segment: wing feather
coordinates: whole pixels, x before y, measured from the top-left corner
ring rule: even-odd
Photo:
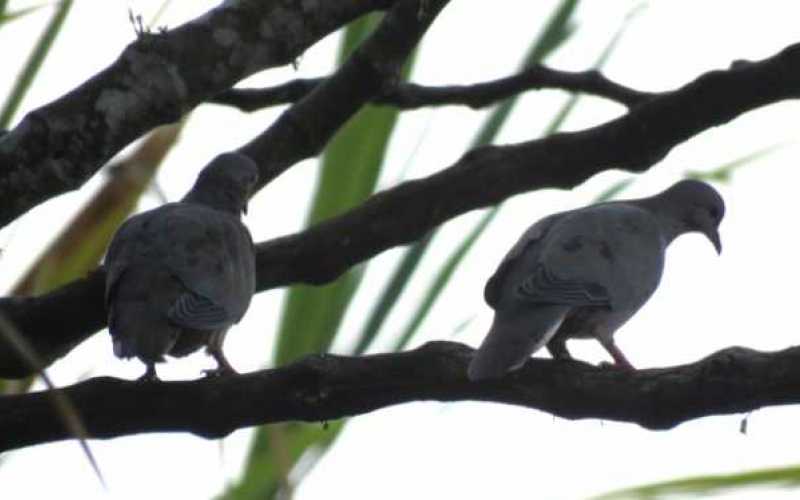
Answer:
[[[167,315],[170,321],[179,326],[199,330],[215,330],[229,327],[233,322],[233,320],[228,312],[221,306],[215,303],[209,299],[193,293],[184,293],[175,301],[168,311]]]
[[[500,264],[494,273],[487,282],[484,289],[484,299],[489,306],[495,308],[500,301],[501,293],[509,276],[509,272],[524,254],[528,252],[536,252],[536,247],[541,240],[545,237],[550,229],[565,212],[551,215],[542,219],[534,224],[528,229],[511,249]]]
[[[543,264],[539,264],[533,273],[524,278],[516,290],[518,296],[528,302],[553,305],[586,306],[611,306],[611,300],[607,291],[603,286],[592,283],[561,279],[551,273]]]

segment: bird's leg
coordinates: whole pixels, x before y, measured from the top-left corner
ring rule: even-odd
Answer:
[[[146,363],[146,373],[136,380],[139,382],[155,382],[160,381],[157,375],[155,367],[155,363]]]
[[[207,376],[220,376],[237,374],[236,370],[231,365],[227,360],[223,352],[222,347],[227,330],[221,330],[210,333],[205,351],[214,358],[217,363],[217,368],[204,371]]]
[[[215,376],[234,375],[238,373],[226,359],[220,346],[210,344],[206,351],[214,358],[217,363],[217,368],[204,371],[207,376]]]
[[[566,337],[556,334],[546,345],[546,347],[551,356],[556,360],[572,360],[572,357],[566,346]]]
[[[630,363],[620,349],[615,344],[612,338],[598,338],[599,342],[612,357],[614,360],[616,367],[624,369],[628,371],[635,371],[635,367]]]

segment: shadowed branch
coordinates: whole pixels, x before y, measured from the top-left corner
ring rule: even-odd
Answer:
[[[371,101],[376,104],[391,106],[406,110],[430,106],[453,105],[462,105],[477,109],[487,106],[529,90],[556,89],[587,94],[610,99],[630,108],[657,95],[639,91],[611,81],[600,72],[593,70],[578,72],[561,71],[538,65],[510,77],[470,85],[428,86],[398,81],[391,82]],[[277,86],[265,88],[239,88],[229,89],[211,98],[208,102],[232,106],[244,111],[250,112],[277,105],[295,102],[309,93],[327,79],[324,78],[294,80]]]
[[[649,429],[668,429],[686,421],[705,416],[746,412],[767,406],[800,402],[800,346],[773,353],[764,353],[739,347],[725,349],[697,362],[674,367],[627,372],[609,368],[599,368],[581,362],[531,358],[522,369],[498,381],[474,383],[467,380],[466,367],[474,351],[461,343],[433,342],[412,351],[357,357],[326,355],[310,356],[283,368],[238,375],[177,382],[134,382],[111,378],[96,378],[61,389],[76,407],[91,437],[108,438],[139,433],[183,431],[210,438],[225,436],[238,428],[285,421],[321,422],[361,414],[392,405],[415,401],[456,401],[471,400],[499,402],[537,409],[568,419],[597,418],[635,423]],[[71,438],[70,434],[58,419],[46,392],[0,397],[0,451]]]
[[[416,4],[416,0],[338,0],[333,2],[226,2],[192,21],[162,33],[140,33],[137,39],[125,48],[115,62],[62,97],[27,114],[20,123],[0,137],[0,228],[46,199],[79,187],[111,157],[137,138],[157,126],[176,121],[201,102],[261,70],[290,63],[317,41],[359,16],[400,3]]]

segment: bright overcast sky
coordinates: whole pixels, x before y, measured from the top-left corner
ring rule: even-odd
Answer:
[[[334,447],[299,487],[296,497],[305,500],[339,498],[536,498],[575,499],[649,481],[800,463],[796,434],[800,408],[769,408],[750,415],[748,435],[739,434],[740,415],[700,419],[666,432],[651,432],[634,425],[595,420],[569,421],[540,412],[495,403],[411,403],[353,418]],[[774,351],[797,343],[796,286],[800,272],[795,204],[799,147],[791,145],[736,172],[732,184],[719,186],[729,208],[721,229],[724,251],[720,258],[700,235],[684,236],[669,249],[663,283],[649,303],[616,335],[617,342],[637,368],[689,363],[732,344]],[[104,494],[75,442],[42,445],[12,454],[0,467],[4,498],[46,498],[68,494],[76,498],[207,498],[223,488],[239,471],[251,431],[243,429],[220,443],[186,435],[144,435],[91,443],[111,490]],[[643,91],[668,90],[692,80],[702,72],[726,67],[735,59],[763,59],[800,40],[800,5],[795,1],[750,2],[673,0],[654,2],[631,25],[604,71],[610,78]],[[426,38],[413,80],[429,84],[477,82],[510,74],[555,2],[453,0]],[[450,338],[458,325],[471,320],[454,338],[476,346],[488,328],[492,313],[482,300],[482,286],[508,248],[528,225],[548,213],[583,205],[616,180],[630,175],[613,171],[596,177],[572,192],[548,191],[513,198],[466,261],[414,342]],[[146,15],[162,2],[77,1],[64,31],[19,115],[65,93],[110,63],[134,36],[126,15],[129,4]],[[767,146],[795,139],[799,104],[793,101],[757,110],[680,146],[631,187],[626,196],[647,196],[666,188],[688,170],[709,169]],[[458,160],[485,114],[451,107],[403,114],[392,144],[382,187],[393,183],[417,146],[408,175],[424,176]],[[158,180],[171,200],[179,198],[194,180],[194,173],[216,153],[239,146],[270,124],[277,110],[248,115],[212,105],[197,110]],[[57,220],[66,220],[100,183],[94,178],[84,189],[41,205],[0,235],[5,250],[0,265],[0,285],[8,287],[53,234]],[[311,192],[314,162],[307,160],[262,191],[251,206],[247,221],[257,241],[298,230]],[[587,1],[577,14],[578,35],[548,61],[553,68],[588,69],[635,1]],[[261,367],[274,334],[282,293],[259,294],[245,320],[231,331],[225,348],[229,359],[242,372]],[[106,333],[87,342],[50,371],[59,384],[68,384],[87,372],[131,378],[141,375],[141,363],[115,360]],[[534,138],[563,101],[562,92],[528,92],[498,142],[505,143]],[[0,60],[6,76],[0,83],[2,97],[49,14],[44,11],[0,29]],[[285,67],[252,78],[253,86],[328,73],[337,40],[329,36],[300,59],[298,71]],[[479,215],[473,212],[447,225],[421,272],[430,274]],[[566,128],[579,129],[606,121],[624,111],[616,104],[584,98]],[[379,257],[366,276],[372,282],[357,297],[355,311],[364,311],[398,253],[392,250]],[[194,378],[211,361],[200,354],[159,369],[164,378]],[[176,25],[207,10],[214,2],[175,2],[159,24]],[[415,284],[388,325],[399,329],[426,282]],[[607,359],[596,342],[573,342],[573,355],[595,362]],[[749,492],[724,498],[796,498],[796,492]],[[361,315],[348,314],[344,331],[357,331]],[[156,206],[158,200],[149,196],[141,208]],[[26,4],[10,0],[11,10]]]

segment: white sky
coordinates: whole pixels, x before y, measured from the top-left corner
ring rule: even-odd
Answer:
[[[387,409],[352,419],[337,443],[297,489],[298,499],[419,497],[576,499],[643,482],[800,463],[800,448],[795,431],[800,408],[767,408],[751,415],[748,435],[738,433],[741,415],[700,419],[666,432],[650,432],[634,425],[590,420],[571,422],[537,411],[495,404],[465,402],[456,404],[416,403]],[[797,146],[792,145],[737,172],[731,185],[719,186],[729,208],[721,230],[724,250],[720,258],[700,235],[684,236],[670,248],[664,280],[654,298],[617,334],[617,342],[638,368],[689,363],[727,346],[738,345],[773,351],[798,343],[795,313],[798,243],[795,217]],[[243,429],[220,444],[188,435],[144,435],[91,443],[111,489],[103,493],[75,442],[35,446],[10,455],[0,468],[3,498],[43,498],[68,493],[76,498],[208,498],[237,476],[251,431]],[[611,78],[639,89],[654,91],[674,88],[709,70],[727,67],[735,59],[761,59],[800,39],[797,1],[746,2],[673,0],[653,3],[631,26],[604,72]],[[427,37],[413,80],[430,84],[477,82],[510,74],[555,2],[482,2],[453,0]],[[491,321],[491,311],[482,302],[482,286],[507,249],[528,225],[548,213],[585,204],[624,173],[602,173],[572,192],[549,191],[514,197],[472,252],[424,326],[414,345],[433,339],[451,338],[457,324],[473,319],[455,339],[477,346]],[[126,16],[129,4],[146,16],[162,2],[84,1],[78,1],[21,114],[65,93],[110,63],[134,36]],[[689,170],[709,169],[766,146],[795,138],[799,104],[791,101],[752,112],[723,127],[706,132],[678,148],[630,189],[628,196],[646,196],[663,189]],[[382,187],[392,185],[418,142],[421,146],[411,162],[410,176],[423,176],[452,164],[463,152],[486,113],[453,107],[404,113],[392,143]],[[196,112],[158,180],[172,200],[181,196],[194,180],[194,174],[215,154],[241,145],[273,122],[277,109],[246,115],[219,106],[202,106]],[[43,204],[1,234],[0,285],[7,289],[48,240],[54,228],[88,199],[101,181],[93,178],[84,189]],[[306,161],[290,170],[255,198],[247,221],[257,242],[299,229],[311,193],[314,162]],[[548,62],[559,69],[587,69],[634,2],[618,0],[585,3],[578,13],[579,33]],[[262,366],[274,334],[282,292],[259,294],[245,320],[230,333],[226,347],[229,359],[242,372]],[[68,384],[87,372],[135,379],[143,370],[139,363],[115,360],[107,334],[99,334],[50,371],[59,384]],[[44,11],[0,29],[0,60],[7,76],[0,83],[2,97],[50,13]],[[563,92],[528,92],[498,143],[526,140],[540,132],[564,98]],[[298,71],[284,67],[252,78],[253,86],[328,73],[337,39],[330,36],[302,57]],[[394,249],[377,258],[343,328],[347,332],[358,332],[362,312],[368,307],[399,252]],[[473,212],[446,226],[419,274],[431,277],[442,259],[480,215]],[[587,97],[567,124],[571,130],[601,123],[623,112],[620,106]],[[212,362],[200,354],[159,368],[163,378],[193,378]],[[207,10],[214,2],[176,2],[160,23],[174,26]],[[427,285],[425,277],[414,283],[388,324],[390,333],[397,331]],[[570,349],[579,357],[596,362],[607,358],[595,342],[573,342]],[[796,491],[746,492],[724,498],[794,498]],[[141,206],[149,209],[158,202],[151,196]],[[11,0],[12,10],[28,3]]]

